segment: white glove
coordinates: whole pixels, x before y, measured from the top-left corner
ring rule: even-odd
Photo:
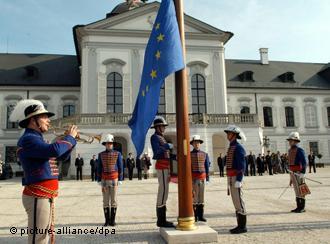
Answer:
[[[236,181],[234,187],[237,188],[241,188],[242,186],[242,182]]]
[[[169,143],[168,142],[169,149],[173,149],[173,144]]]
[[[305,174],[301,173],[299,173],[299,177],[302,179],[306,178],[305,177]]]
[[[122,181],[118,181],[118,185],[122,185]]]

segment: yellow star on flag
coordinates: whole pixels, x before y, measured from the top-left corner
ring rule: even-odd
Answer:
[[[150,91],[149,90],[149,86],[147,84],[146,88],[146,92]]]
[[[155,57],[158,59],[156,60],[160,59],[161,55],[161,53],[158,49],[155,55]]]
[[[142,90],[142,91],[142,95],[144,98],[145,94],[144,90]]]
[[[160,33],[157,38],[157,40],[158,42],[163,41],[165,36],[164,35]]]
[[[157,23],[155,27],[155,28],[157,31],[160,27],[160,23]]]
[[[156,70],[152,70],[150,74],[150,75],[152,78],[153,79],[157,77],[157,71]]]

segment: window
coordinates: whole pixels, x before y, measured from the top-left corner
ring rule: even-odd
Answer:
[[[310,151],[314,153],[314,155],[318,155],[319,153],[319,151],[318,142],[309,142],[309,145]]]
[[[75,114],[75,106],[73,105],[64,105],[63,108],[63,117],[66,117],[71,116]]]
[[[251,71],[246,71],[244,72],[239,75],[238,75],[240,80],[243,81],[254,81],[253,76],[254,73]]]
[[[289,82],[293,83],[295,82],[294,77],[294,73],[292,72],[288,72],[284,73],[282,75],[278,76],[281,80],[283,82]]]
[[[17,147],[18,146],[6,146],[5,149],[5,161],[6,163],[15,164],[18,162],[17,153],[16,155]]]
[[[273,121],[272,108],[270,107],[263,107],[264,124],[265,127],[273,127]]]
[[[193,113],[201,114],[207,112],[206,103],[206,98],[205,81],[205,77],[200,74],[196,74],[192,76],[191,80],[192,100],[192,109]]]
[[[164,82],[162,87],[160,91],[159,103],[158,110],[157,114],[165,114],[166,112],[166,107],[165,92],[165,82]]]
[[[313,105],[306,105],[305,108],[305,113],[306,127],[317,127],[317,111],[315,106]]]
[[[330,107],[327,107],[327,116],[328,126],[330,126]]]
[[[10,104],[12,105],[8,105],[7,108],[7,129],[14,129],[18,128],[18,122],[11,122],[9,119],[10,115],[14,109],[15,105],[16,104]]]
[[[249,114],[250,112],[250,108],[246,106],[243,106],[241,109],[240,113],[243,114]]]
[[[110,113],[123,113],[123,98],[122,85],[123,81],[122,77],[119,73],[115,72],[113,72],[108,75],[107,80],[107,112]]]
[[[285,111],[286,123],[286,127],[293,127],[295,126],[294,115],[294,108],[292,107],[285,107]]]

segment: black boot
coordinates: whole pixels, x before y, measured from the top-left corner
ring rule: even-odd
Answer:
[[[199,206],[197,204],[193,204],[194,215],[195,217],[195,222],[199,221],[198,220],[198,210],[197,206]]]
[[[291,210],[291,212],[297,212],[298,208],[299,210],[300,202],[300,198],[297,198],[296,196],[296,205],[297,205],[296,209]]]
[[[109,216],[110,212],[109,214],[110,211],[108,206],[107,208],[104,208],[104,212],[105,222],[104,226],[109,226],[110,222],[110,216],[109,218],[110,214]]]
[[[111,210],[110,227],[111,226],[116,226],[116,222],[115,221],[117,208],[112,207]]]
[[[173,223],[172,222],[168,222],[166,219],[166,206],[162,206],[164,207],[157,208],[157,226],[160,227],[164,227],[168,228],[171,227],[175,227]]]
[[[238,225],[237,227],[231,230],[230,229],[231,234],[238,234],[245,233],[247,232],[246,223],[246,215],[243,215],[238,213],[237,215]]]
[[[237,223],[237,227],[236,227],[232,229],[230,229],[230,233],[236,232],[239,227],[238,224],[239,222],[238,217],[238,213],[236,212],[235,211]]]
[[[301,213],[305,212],[305,199],[301,198],[299,198],[299,207],[296,211],[296,213]]]
[[[197,210],[198,214],[198,220],[203,222],[207,222],[207,221],[204,217],[204,204],[199,204],[197,209],[198,211]]]

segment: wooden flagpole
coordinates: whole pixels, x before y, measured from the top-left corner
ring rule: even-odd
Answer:
[[[190,154],[189,125],[188,107],[187,80],[186,69],[175,72],[176,109],[177,142],[178,179],[178,190],[179,212],[177,229],[182,230],[192,230],[196,229],[192,201],[192,183],[191,160]],[[185,61],[185,38],[184,23],[183,4],[183,0],[174,0],[177,18],[183,51],[183,57]]]

